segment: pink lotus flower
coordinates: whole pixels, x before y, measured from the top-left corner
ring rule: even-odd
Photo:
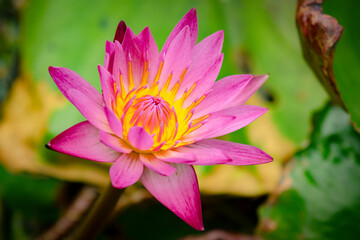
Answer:
[[[136,35],[122,21],[119,25],[113,42],[107,41],[104,66],[98,66],[102,90],[102,95],[78,74],[68,69],[59,67],[49,67],[50,75],[66,98],[77,107],[87,121],[79,123],[63,132],[50,141],[48,145],[53,150],[78,157],[101,162],[113,162],[110,171],[111,182],[115,188],[125,188],[140,180],[153,196],[187,223],[196,229],[203,230],[200,196],[196,174],[192,165],[211,165],[216,164],[247,165],[267,163],[273,159],[257,147],[210,138],[215,138],[242,128],[266,112],[267,109],[257,106],[243,105],[248,99],[263,83],[267,79],[267,75],[254,76],[249,74],[229,76],[215,82],[221,67],[223,56],[221,52],[223,40],[223,31],[219,31],[209,36],[197,44],[197,23],[196,10],[192,9],[179,22],[169,36],[160,53],[148,27]]]

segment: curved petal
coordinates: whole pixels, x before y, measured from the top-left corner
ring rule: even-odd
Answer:
[[[101,95],[95,88],[79,75],[73,71],[69,69],[60,67],[53,67],[49,66],[49,72],[55,83],[66,98],[82,113],[84,117],[88,120],[95,126],[105,131],[111,131],[107,123],[105,114],[103,110],[104,102]]]
[[[234,101],[228,103],[226,107],[229,107],[242,105],[259,89],[267,79],[270,76],[267,74],[264,74],[260,75],[254,76],[246,86],[238,95],[234,100]]]
[[[160,55],[168,50],[169,46],[173,40],[178,34],[181,30],[187,26],[189,27],[190,33],[190,37],[192,46],[196,46],[195,45],[197,41],[198,30],[197,19],[196,9],[192,8],[178,23],[174,28],[167,39],[163,47]]]
[[[99,105],[103,105],[102,97],[100,93],[89,83],[78,74],[75,72],[69,69],[61,67],[54,67],[50,66],[49,68],[49,72],[55,83],[66,98],[67,97],[71,103],[71,99],[67,95],[68,91],[71,89],[75,89],[82,92],[82,93],[86,95],[95,103]]]
[[[172,164],[176,169],[175,173],[168,177],[162,176],[145,168],[140,180],[143,184],[154,197],[184,221],[197,230],[204,230],[202,218],[201,202],[199,188],[196,174],[192,166],[181,164]]]
[[[205,148],[215,148],[220,150],[224,152],[232,161],[225,163],[231,165],[247,165],[262,164],[267,163],[273,161],[272,157],[260,149],[253,146],[232,142],[222,140],[214,139],[205,139],[200,141],[196,142],[196,145],[201,146]]]
[[[184,141],[194,140],[196,141],[207,138],[213,138],[221,136],[230,133],[239,129],[247,125],[259,117],[267,111],[267,109],[262,107],[256,106],[246,105],[242,105],[221,110],[211,115],[203,125],[203,126],[187,135],[184,137]]]
[[[101,86],[103,95],[103,99],[107,107],[111,108],[113,102],[115,97],[114,94],[115,94],[114,87],[114,80],[112,75],[108,72],[106,68],[105,68],[100,65],[98,65],[98,69],[100,78]]]
[[[85,121],[75,125],[61,133],[50,141],[47,146],[51,149],[63,153],[77,157],[84,158],[95,161],[104,162],[112,162],[116,160],[121,154],[106,146],[100,142],[99,135],[99,130],[87,121]]]
[[[101,142],[107,146],[115,150],[116,151],[123,153],[129,153],[133,151],[132,149],[123,142],[123,140],[116,136],[105,132],[104,131],[100,131],[99,136]]]
[[[99,105],[92,105],[92,103],[90,99],[80,91],[79,91],[75,89],[69,89],[68,92],[68,96],[72,98],[73,103],[77,108],[82,115],[93,125],[98,128],[104,131],[111,133],[113,132],[110,127],[104,112],[104,107]]]
[[[210,35],[204,39],[193,48],[191,56],[191,64],[196,65],[200,64],[205,61],[212,58],[221,52],[222,47],[223,43],[224,35],[223,29],[219,31],[214,33]]]
[[[113,186],[120,189],[125,188],[133,184],[139,180],[142,174],[144,169],[143,165],[139,159],[137,154],[123,154],[115,162],[110,168],[110,178]]]
[[[141,127],[138,127],[134,126],[129,129],[128,136],[127,135],[128,140],[132,146],[140,150],[148,150],[153,146],[154,142],[152,137],[146,131],[146,130]]]
[[[192,119],[195,119],[209,113],[220,110],[234,99],[235,99],[248,83],[252,79],[252,75],[248,74],[239,75],[229,76],[222,79],[216,82],[212,88],[212,90],[205,98],[195,109]]]
[[[154,155],[150,154],[140,154],[140,159],[143,164],[148,168],[157,173],[164,176],[169,176],[171,175],[175,172],[175,168],[171,166],[163,161],[156,158]]]

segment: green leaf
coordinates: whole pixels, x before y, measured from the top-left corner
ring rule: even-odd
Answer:
[[[324,12],[333,16],[338,20],[339,24],[343,26],[344,30],[343,35],[337,45],[334,60],[334,72],[342,98],[351,116],[351,120],[355,123],[358,129],[360,128],[360,93],[359,95],[360,83],[359,79],[360,71],[359,67],[360,65],[360,49],[359,45],[360,39],[360,35],[358,23],[360,22],[360,6],[356,0],[347,0],[343,1],[329,0],[324,3]]]
[[[292,185],[290,189],[282,193],[275,205],[262,207],[260,213],[263,223],[272,222],[273,228],[269,233],[263,227],[261,233],[265,239],[312,239],[316,240],[329,239],[352,239],[360,234],[358,223],[360,219],[360,189],[356,183],[360,182],[360,135],[354,130],[349,121],[349,117],[341,108],[328,106],[315,117],[315,128],[310,146],[297,154],[293,162],[295,166],[291,174]]]

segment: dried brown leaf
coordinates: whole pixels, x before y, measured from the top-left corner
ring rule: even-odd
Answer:
[[[307,62],[330,96],[332,102],[345,108],[344,104],[339,91],[334,74],[333,67],[333,63],[336,43],[338,42],[343,33],[343,29],[334,17],[324,14],[322,7],[324,0],[299,0],[298,3],[296,17],[296,22],[301,42],[304,57]]]

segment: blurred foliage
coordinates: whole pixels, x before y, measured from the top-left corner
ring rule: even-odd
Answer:
[[[285,191],[275,200],[271,198],[269,204],[260,210],[262,222],[259,228],[264,239],[314,239],[318,240],[327,239],[352,239],[360,234],[358,223],[360,219],[360,190],[357,184],[360,180],[360,136],[353,128],[350,123],[348,114],[338,107],[328,106],[315,116],[315,129],[311,138],[311,143],[308,148],[296,154],[295,158],[292,163],[293,167],[289,179],[284,179],[285,184],[291,182],[291,187]]]
[[[343,26],[344,30],[343,35],[337,45],[334,61],[334,71],[338,86],[343,100],[351,116],[351,120],[355,123],[358,130],[360,129],[360,96],[359,92],[360,86],[359,76],[360,72],[359,68],[360,64],[360,48],[359,44],[360,40],[360,33],[358,25],[360,21],[360,6],[357,0],[352,0],[340,1],[332,0],[328,0],[323,5],[325,13],[332,15],[338,20],[339,24]]]
[[[18,73],[18,39],[19,31],[18,16],[16,8],[11,2],[10,0],[1,0],[0,3],[0,108],[6,96],[9,88],[12,82]],[[1,111],[0,114],[1,117]]]
[[[3,221],[2,227],[3,231],[0,231],[0,236],[4,239],[32,239],[51,223],[57,219],[59,215],[59,209],[55,208],[57,194],[60,187],[60,181],[40,176],[32,176],[28,174],[13,174],[9,173],[2,167],[0,167],[0,177],[1,181],[0,188],[0,194],[1,200],[0,205]]]

